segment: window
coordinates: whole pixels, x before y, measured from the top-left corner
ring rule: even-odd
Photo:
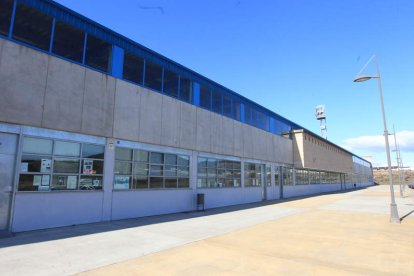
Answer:
[[[216,112],[217,113],[222,114],[223,105],[222,98],[223,98],[221,93],[217,91],[213,90],[212,93],[212,111]]]
[[[104,158],[104,146],[48,139],[27,137],[24,137],[23,143],[19,182],[19,191],[39,191],[62,190],[102,190],[102,185]]]
[[[232,102],[230,97],[225,95],[223,95],[223,115],[227,116],[228,117],[232,118]]]
[[[291,127],[277,118],[273,118],[272,122],[273,126],[272,129],[274,134],[279,134],[279,135],[290,131],[291,129]]]
[[[52,51],[54,53],[61,56],[77,62],[82,63],[83,57],[84,44],[85,36],[84,32],[81,31],[60,21],[56,21],[55,26],[54,37]]]
[[[310,184],[320,184],[320,179],[319,172],[317,171],[309,171],[309,174]]]
[[[191,102],[192,96],[192,83],[189,79],[182,77],[180,79],[180,91],[179,98],[184,101],[189,102]]]
[[[146,60],[145,75],[145,79],[144,86],[160,91],[161,91],[162,87],[162,67],[154,63],[147,61]]]
[[[275,169],[274,176],[275,180],[275,184],[276,186],[280,185],[280,171],[281,167],[276,166]]]
[[[123,74],[123,78],[138,84],[143,84],[143,75],[144,63],[144,59],[137,56],[127,51],[126,50],[124,55]]]
[[[271,185],[271,169],[270,165],[266,165],[266,183],[269,188]]]
[[[309,184],[309,180],[308,171],[303,169],[295,169],[296,177],[296,185],[305,185]]]
[[[179,76],[175,73],[172,72],[168,70],[164,70],[164,80],[163,78],[164,83],[163,87],[164,93],[173,97],[177,98],[178,96],[178,92]]]
[[[241,105],[240,101],[233,98],[232,103],[232,118],[236,120],[241,120],[241,115],[240,108],[241,110]]]
[[[292,168],[284,167],[283,168],[283,185],[293,185],[293,170]]]
[[[268,131],[269,129],[269,117],[263,113],[248,105],[245,105],[245,115],[246,123],[261,129]]]
[[[211,90],[203,86],[200,86],[200,106],[207,109],[211,109]]]
[[[49,50],[52,27],[53,18],[38,11],[21,3],[17,3],[13,32],[13,38],[20,41],[44,50]]]
[[[95,37],[92,35],[88,34],[87,39],[86,51],[85,60],[85,64],[91,67],[105,72],[109,72],[110,68],[110,60],[112,49],[112,45],[100,39]]]
[[[118,190],[137,189],[185,188],[189,188],[189,156],[184,155],[168,154],[123,148],[117,148],[116,152],[114,189]]]
[[[198,175],[197,186],[200,188],[228,188],[241,187],[241,162],[210,158],[204,158],[200,157],[198,160]]]
[[[13,0],[0,0],[0,34],[3,35],[7,36],[9,32],[11,20],[13,5]]]
[[[250,163],[245,163],[244,167],[245,187],[253,187],[262,186],[261,182],[262,182],[261,178],[262,172],[261,173],[262,165],[258,164]]]

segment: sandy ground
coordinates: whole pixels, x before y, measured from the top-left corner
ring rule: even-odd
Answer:
[[[248,275],[414,275],[414,197],[413,190],[408,190],[404,198],[397,197],[400,218],[403,217],[401,224],[389,224],[389,187],[377,186],[369,189],[340,194],[325,195],[286,202],[278,203],[278,208],[299,208],[301,212],[221,235],[118,263],[82,273],[82,275]]]

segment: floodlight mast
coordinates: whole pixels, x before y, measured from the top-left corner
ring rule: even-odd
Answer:
[[[315,109],[315,116],[318,121],[320,121],[320,125],[321,137],[327,139],[327,135],[326,116],[326,109],[324,105],[317,105]]]

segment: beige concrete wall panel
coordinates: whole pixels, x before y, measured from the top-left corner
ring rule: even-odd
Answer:
[[[84,94],[85,80],[85,68],[79,65],[65,61],[61,59],[53,57],[49,57],[49,65],[48,69],[46,93],[45,92],[44,110],[42,124],[43,127],[68,131],[80,132],[82,124],[82,107]]]
[[[273,137],[274,135],[270,133],[266,133],[266,152],[267,156],[266,160],[269,161],[275,161],[274,158],[274,154],[275,148],[273,146]]]
[[[252,127],[253,137],[253,142],[254,158],[262,160],[267,160],[267,154],[266,150],[267,150],[266,144],[266,140],[267,134],[266,132],[254,127]]]
[[[107,75],[88,69],[86,69],[85,80],[85,87],[83,108],[82,117],[82,132],[90,134],[103,136],[112,137],[113,133],[114,106],[115,86],[115,79]]]
[[[125,139],[135,141],[139,140],[140,109],[140,94],[137,86],[121,80],[116,80],[115,106],[114,111],[114,137],[121,139]]]
[[[223,134],[223,117],[217,114],[213,113],[210,114],[211,142],[211,151],[215,153],[224,154],[225,154]]]
[[[162,98],[163,96],[158,93],[153,92],[143,88],[139,88],[139,93],[141,94],[140,113],[140,119],[139,138],[141,142],[145,142],[155,144],[161,144],[162,113]]]
[[[161,144],[176,147],[178,147],[180,143],[180,115],[181,117],[180,108],[180,101],[164,95],[162,105],[162,123]]]
[[[234,134],[234,129],[233,120],[226,117],[222,117],[222,145],[223,153],[227,155],[234,155],[234,139],[235,141]]]
[[[274,135],[272,138],[273,142],[274,152],[274,161],[276,162],[292,164],[293,162],[293,141],[279,136]]]
[[[243,124],[237,121],[233,121],[234,143],[234,155],[239,157],[243,157],[244,155],[243,128]]]
[[[46,86],[48,59],[48,55],[32,49],[1,39],[2,49],[2,54],[0,66],[0,121],[37,126],[41,126],[42,117],[43,111],[44,97]]]
[[[196,145],[197,129],[196,125],[197,117],[197,109],[195,106],[182,102],[180,104],[180,133],[179,146],[183,148],[190,149],[196,149]]]
[[[249,126],[243,124],[242,126],[243,136],[243,157],[248,158],[254,158],[254,145],[253,128]]]
[[[196,146],[197,150],[211,152],[211,117],[210,119],[211,112],[200,108],[197,108],[197,116],[196,133],[197,131]]]

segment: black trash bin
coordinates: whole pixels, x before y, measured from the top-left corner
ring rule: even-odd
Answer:
[[[200,206],[202,206],[202,210],[204,211],[205,198],[205,194],[203,193],[197,193],[197,211],[201,210],[200,209]]]

